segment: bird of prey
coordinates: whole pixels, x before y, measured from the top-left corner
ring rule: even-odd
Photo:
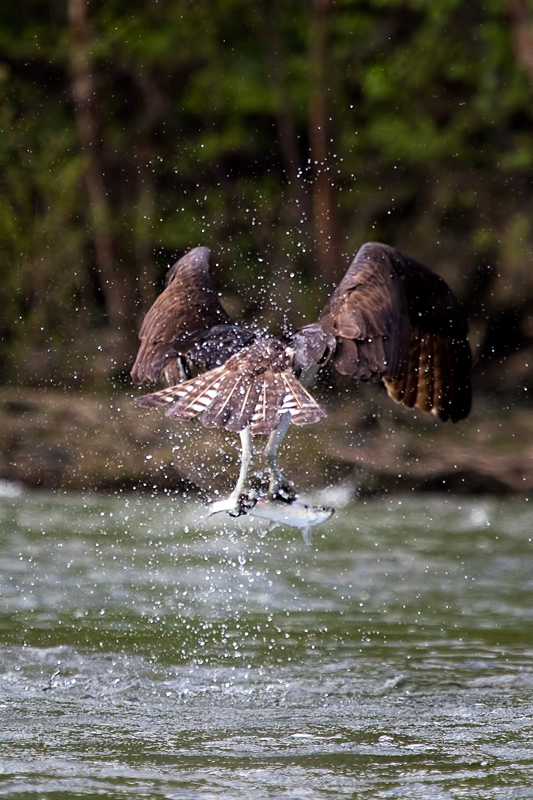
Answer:
[[[141,343],[131,374],[134,384],[163,382],[167,388],[139,397],[137,402],[144,407],[163,406],[169,418],[184,420],[199,417],[205,427],[221,427],[240,434],[242,447],[240,476],[229,498],[212,504],[211,511],[227,511],[234,515],[246,512],[246,480],[252,456],[252,435],[270,435],[264,453],[271,472],[267,498],[294,502],[295,494],[277,467],[277,451],[290,423],[300,425],[318,422],[326,414],[306,389],[320,368],[330,362],[336,370],[357,380],[382,379],[392,400],[454,422],[468,416],[471,403],[471,359],[465,315],[445,281],[420,263],[384,244],[368,243],[362,246],[316,322],[305,326],[282,340],[236,325],[222,307],[209,278],[209,249],[201,246],[190,251],[168,270],[165,288],[146,315],[139,336]]]

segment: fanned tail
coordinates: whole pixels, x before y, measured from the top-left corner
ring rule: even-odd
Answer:
[[[274,372],[268,369],[260,374],[229,370],[224,365],[184,383],[138,398],[137,403],[144,407],[167,407],[166,414],[169,418],[187,420],[200,416],[205,427],[223,427],[228,430],[238,432],[249,426],[252,434],[269,434],[278,426],[282,413],[290,412],[292,422],[297,425],[316,423],[326,414],[290,371]]]

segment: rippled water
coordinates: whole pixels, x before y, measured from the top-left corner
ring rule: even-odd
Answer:
[[[310,800],[317,798],[531,798],[533,790],[533,514],[529,503],[423,497],[367,501],[348,506],[314,534],[313,547],[306,547],[298,531],[282,527],[268,533],[260,522],[200,523],[202,507],[170,497],[61,495],[5,492],[0,501],[0,795],[17,798],[162,797],[184,800],[235,798]]]

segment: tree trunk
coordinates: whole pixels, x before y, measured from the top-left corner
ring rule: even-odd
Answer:
[[[274,112],[281,155],[288,186],[288,195],[286,207],[286,216],[289,227],[300,239],[309,243],[310,237],[311,203],[304,184],[304,167],[298,144],[298,137],[291,98],[287,83],[286,61],[279,27],[279,16],[276,12],[282,0],[260,0],[257,4],[260,22],[259,33],[263,43],[268,79],[275,92],[277,104]]]
[[[260,28],[259,33],[263,42],[269,79],[276,93],[278,102],[275,112],[276,121],[278,129],[281,152],[287,177],[289,183],[296,183],[301,176],[302,167],[298,150],[297,139],[290,98],[287,90],[283,56],[281,50],[280,38],[274,21],[275,15],[275,3],[270,0],[262,0],[257,4],[257,9],[260,15]]]
[[[526,72],[533,83],[533,14],[528,0],[507,0],[513,30],[515,53],[518,62]]]
[[[136,216],[134,231],[134,243],[138,272],[138,288],[140,299],[140,309],[144,315],[154,301],[157,293],[157,275],[152,253],[152,228],[156,213],[157,195],[154,174],[149,164],[154,153],[151,143],[151,137],[166,108],[166,103],[158,85],[145,71],[134,64],[128,64],[127,68],[139,87],[143,97],[143,104],[140,114],[138,144],[136,149],[137,183]]]
[[[113,248],[112,214],[106,190],[100,145],[100,131],[96,103],[96,83],[92,65],[91,48],[93,40],[88,11],[89,0],[68,0],[68,12],[70,27],[70,64],[76,124],[80,143],[87,160],[86,181],[94,241],[95,259],[110,325],[113,330],[119,333],[119,341],[129,334],[131,300],[124,282],[119,275],[115,262]]]
[[[328,35],[329,21],[333,0],[312,0],[312,14],[310,28],[309,60],[310,68],[309,131],[309,146],[313,177],[313,225],[318,269],[321,279],[326,283],[333,283],[337,276],[338,253],[335,194],[331,173],[332,166],[330,153],[331,133],[328,98],[329,86],[331,75],[328,69]]]

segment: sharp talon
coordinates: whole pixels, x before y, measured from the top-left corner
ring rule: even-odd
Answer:
[[[234,517],[238,517],[242,515],[246,514],[246,508],[242,498],[239,498],[236,507],[232,509],[228,509],[229,516]]]
[[[210,504],[208,508],[208,512],[207,517],[218,513],[223,512],[235,511],[238,507],[234,498],[228,498],[227,499],[214,502]]]
[[[230,516],[237,517],[245,514],[254,507],[257,501],[257,497],[252,494],[241,494],[238,499],[238,504],[236,510],[229,510],[228,512]]]
[[[293,485],[280,471],[276,464],[270,465],[269,474],[270,477],[267,496],[271,500],[277,500],[283,502],[290,503],[296,501],[297,495]]]
[[[279,487],[273,492],[269,492],[268,496],[270,500],[283,502],[288,503],[292,503],[297,499],[297,495],[293,488],[285,485]]]
[[[226,512],[233,517],[237,517],[246,514],[254,506],[257,501],[256,497],[250,494],[242,494],[237,497],[230,497],[210,504],[207,516],[222,512]]]
[[[268,498],[271,500],[277,500],[288,503],[292,503],[297,499],[297,495],[292,484],[285,480],[274,482],[269,485]]]

